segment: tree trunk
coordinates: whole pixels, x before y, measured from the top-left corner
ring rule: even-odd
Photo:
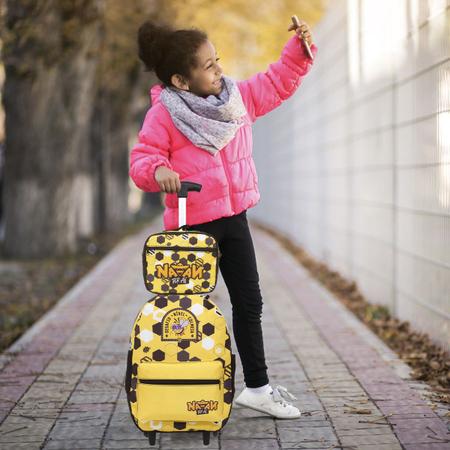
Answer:
[[[116,231],[131,220],[131,215],[128,207],[129,181],[128,170],[128,131],[132,118],[130,112],[130,98],[135,80],[129,78],[132,74],[118,73],[117,76],[121,83],[120,89],[114,91],[102,86],[97,92],[95,103],[95,113],[92,118],[91,157],[96,163],[95,171],[96,189],[95,195],[96,223],[96,232],[103,232]]]
[[[95,92],[95,79],[97,59],[92,57],[97,48],[99,38],[98,25],[103,0],[87,0],[75,2],[38,0],[31,2],[24,0],[8,0],[7,7],[4,59],[6,76],[3,99],[6,116],[5,125],[5,180],[4,197],[5,213],[4,256],[29,258],[38,256],[57,255],[76,250],[78,234],[89,234],[93,228],[91,166],[89,132],[92,103],[91,99]]]

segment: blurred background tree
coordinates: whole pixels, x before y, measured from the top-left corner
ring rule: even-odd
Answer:
[[[4,136],[4,158],[1,229],[3,257],[29,258],[63,254],[76,251],[81,239],[96,233],[107,233],[119,229],[134,219],[136,211],[147,203],[141,199],[158,199],[158,195],[142,193],[131,184],[128,175],[128,154],[150,104],[149,89],[157,80],[153,73],[146,72],[137,55],[136,36],[138,27],[144,20],[169,21],[177,28],[195,26],[205,30],[218,51],[225,72],[238,79],[246,78],[256,71],[266,70],[268,64],[278,59],[284,44],[293,32],[287,32],[292,14],[296,14],[312,27],[319,19],[324,7],[323,1],[274,1],[158,0],[37,0],[0,0],[2,55],[5,77],[2,94],[5,119],[0,136]]]

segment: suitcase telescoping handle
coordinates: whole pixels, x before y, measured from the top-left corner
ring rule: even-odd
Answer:
[[[201,192],[202,184],[186,181],[181,181],[181,190],[177,193],[178,199],[178,212],[179,210],[178,219],[178,227],[182,227],[182,226],[186,225],[186,201],[189,191],[194,191]]]

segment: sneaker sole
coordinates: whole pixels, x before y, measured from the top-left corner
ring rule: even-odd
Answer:
[[[234,403],[240,406],[246,407],[266,414],[276,418],[279,419],[293,419],[300,418],[301,416],[301,411],[298,415],[292,416],[283,416],[283,417],[275,415],[272,413],[268,412],[265,410],[255,407],[256,406],[246,404],[236,400],[235,399]]]

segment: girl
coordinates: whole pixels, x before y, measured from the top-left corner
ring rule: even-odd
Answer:
[[[261,319],[263,301],[261,296],[254,248],[245,211],[259,202],[258,179],[252,156],[252,123],[278,106],[294,93],[314,62],[308,56],[300,39],[301,33],[308,42],[314,57],[317,51],[306,23],[302,22],[299,27],[290,26],[287,31],[296,30],[284,47],[278,61],[269,65],[265,72],[257,73],[248,79],[239,81],[223,74],[215,47],[204,32],[195,28],[174,30],[167,25],[156,25],[145,21],[138,30],[139,56],[149,71],[154,71],[161,82],[150,89],[152,107],[148,110],[138,137],[138,142],[131,151],[129,175],[140,189],[147,192],[165,192],[164,230],[178,229],[178,193],[181,179],[202,184],[201,192],[190,192],[187,201],[187,228],[211,233],[217,239],[221,255],[219,267],[231,298],[234,336],[243,367],[245,387],[234,403],[280,418],[288,419],[300,417],[300,410],[286,400],[295,397],[282,386],[270,387],[265,360]]]

